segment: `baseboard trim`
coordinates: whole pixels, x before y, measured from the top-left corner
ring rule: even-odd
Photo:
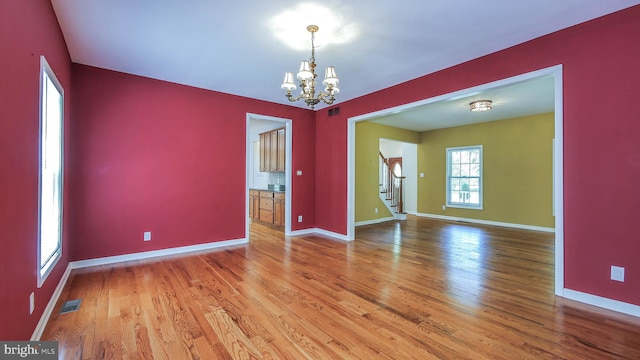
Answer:
[[[33,341],[39,341],[51,315],[53,312],[56,304],[68,280],[72,268],[69,262],[66,269],[56,287],[35,328],[30,340]]]
[[[341,234],[326,230],[318,228],[316,228],[314,233],[321,235],[337,239],[344,241],[353,241],[349,239],[347,235]]]
[[[306,228],[308,229],[304,229],[292,231],[286,236],[302,236],[312,234],[314,234],[316,229],[314,228]]]
[[[164,249],[113,256],[91,259],[75,261],[70,263],[73,269],[82,268],[101,265],[105,265],[130,261],[147,259],[157,257],[180,254],[199,251],[216,249],[218,248],[239,245],[243,245],[248,243],[248,239],[242,238],[244,239],[237,239],[214,242],[178,247]]]
[[[291,236],[298,236],[311,235],[315,234],[333,238],[338,239],[344,241],[350,241],[346,235],[337,233],[322,229],[318,228],[309,228],[307,229],[297,230],[291,232]]]
[[[445,220],[454,221],[462,221],[486,225],[490,225],[513,228],[554,233],[555,233],[555,229],[553,228],[520,224],[501,222],[457,217],[433,214],[421,213],[416,213],[416,216],[423,217]]]
[[[562,296],[568,299],[614,311],[638,317],[640,317],[640,306],[620,301],[602,297],[578,291],[564,288]]]
[[[394,217],[384,217],[386,218],[381,218],[370,220],[360,221],[355,223],[355,227],[367,225],[376,224],[384,222],[396,220],[395,219]]]

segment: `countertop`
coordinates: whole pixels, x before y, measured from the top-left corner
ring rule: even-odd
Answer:
[[[277,193],[284,193],[287,191],[285,190],[270,190],[266,188],[252,188],[254,187],[248,189],[250,190],[265,191]]]

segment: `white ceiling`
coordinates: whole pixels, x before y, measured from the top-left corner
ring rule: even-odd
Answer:
[[[546,34],[640,3],[640,0],[548,0],[524,1],[486,0],[480,3],[474,0],[440,1],[408,0],[385,1],[363,0],[328,0],[323,2],[309,1],[312,6],[326,6],[325,10],[317,8],[305,15],[290,15],[305,4],[284,0],[259,1],[255,0],[220,1],[212,0],[52,0],[73,62],[278,103],[289,104],[280,86],[285,71],[296,72],[300,61],[310,56],[310,38],[305,26],[313,22],[321,28],[316,37],[316,59],[321,77],[326,66],[334,65],[340,78],[340,92],[336,103],[357,97],[491,53]],[[296,38],[302,37],[302,50],[296,50],[281,39]]]
[[[553,112],[555,103],[554,76],[549,75],[489,89],[450,97],[446,96],[439,101],[418,106],[396,113],[369,119],[373,122],[420,132],[430,130],[467,125],[475,123],[515,118],[542,113]],[[492,109],[485,112],[470,112],[470,102],[486,99],[492,101]]]

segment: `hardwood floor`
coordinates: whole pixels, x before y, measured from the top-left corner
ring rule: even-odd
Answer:
[[[640,359],[640,319],[554,297],[553,290],[553,234],[409,217],[406,222],[392,222],[356,228],[357,240],[350,243],[314,236],[284,238],[281,231],[258,224],[252,225],[250,245],[210,252],[77,270],[72,273],[56,308],[69,299],[83,299],[79,311],[52,315],[41,339],[60,341],[61,359],[76,359],[398,359]]]

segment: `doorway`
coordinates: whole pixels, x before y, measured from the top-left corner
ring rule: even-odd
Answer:
[[[279,185],[284,185],[285,206],[284,227],[284,233],[287,237],[291,235],[291,197],[293,186],[292,187],[291,165],[292,137],[292,119],[280,118],[260,114],[246,113],[246,154],[245,158],[246,172],[245,186],[247,190],[245,204],[245,238],[249,241],[250,221],[250,200],[249,189],[253,187],[264,187],[266,190],[271,180]],[[285,169],[284,173],[276,173],[272,176],[268,173],[260,172],[259,161],[259,155],[256,159],[256,152],[260,152],[257,143],[260,133],[282,127],[285,129]]]
[[[353,117],[348,119],[347,130],[348,141],[347,162],[347,209],[349,209],[347,216],[347,237],[350,241],[355,239],[355,147],[355,123],[386,115],[414,109],[421,106],[468,97],[481,92],[542,77],[549,76],[553,78],[554,96],[554,126],[553,157],[553,213],[555,220],[555,295],[562,296],[564,287],[564,254],[563,221],[563,143],[562,65],[552,67],[508,78],[447,94],[442,95],[403,105]]]

